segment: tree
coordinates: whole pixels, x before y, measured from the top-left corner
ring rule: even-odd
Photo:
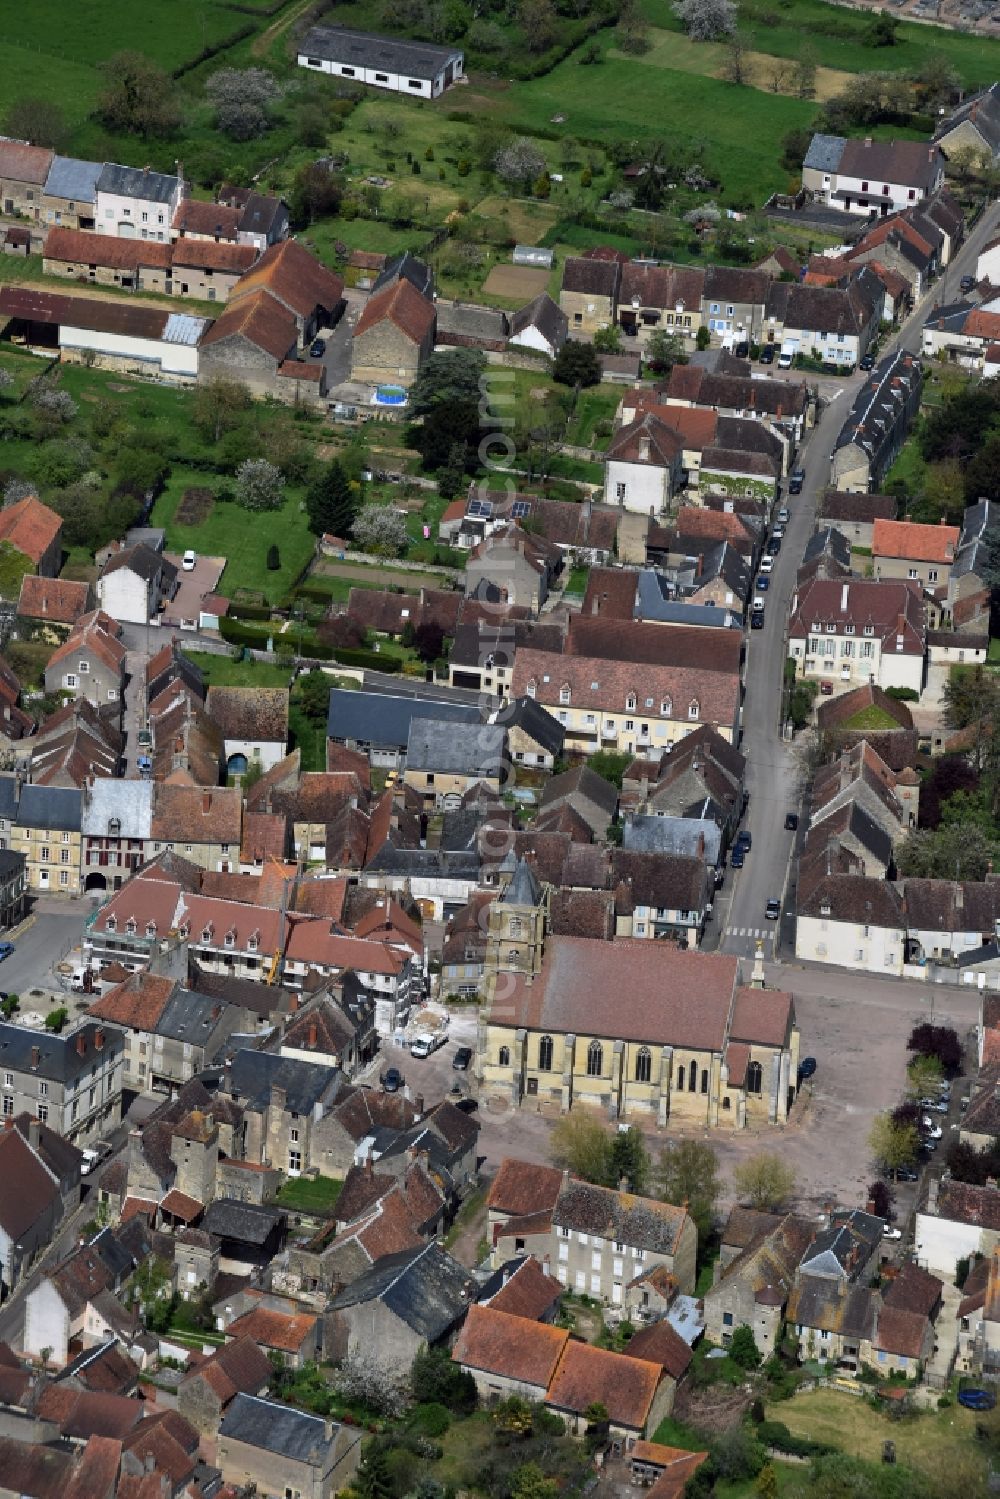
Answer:
[[[901,1168],[910,1166],[915,1159],[919,1145],[919,1135],[915,1124],[897,1121],[890,1113],[882,1113],[874,1118],[868,1137],[868,1143],[872,1157],[881,1168],[893,1174]]]
[[[406,549],[408,537],[405,517],[389,505],[371,505],[362,509],[353,523],[352,534],[363,550],[377,556],[396,556]]]
[[[764,1464],[765,1456],[763,1447],[750,1427],[738,1425],[726,1429],[711,1442],[710,1458],[717,1477],[737,1482],[755,1478]]]
[[[646,343],[643,356],[646,364],[658,373],[668,371],[676,364],[686,364],[688,360],[682,336],[663,328],[656,329]]]
[[[874,1214],[887,1220],[890,1216],[892,1204],[892,1194],[889,1185],[882,1178],[877,1178],[867,1187],[867,1194]]]
[[[163,137],[171,135],[180,124],[180,112],[174,83],[163,69],[151,59],[136,51],[120,51],[99,66],[105,82],[97,102],[96,114],[110,130],[142,136]]]
[[[619,12],[616,30],[616,43],[620,51],[630,55],[641,55],[649,50],[650,45],[647,20],[635,0],[624,0]]]
[[[698,328],[696,338],[696,345],[699,351],[704,351],[709,347],[711,339],[710,330],[704,325]]]
[[[336,215],[340,207],[343,196],[343,183],[341,177],[328,166],[317,162],[307,162],[298,168],[293,176],[288,198],[290,214],[297,225],[313,225],[319,218]]]
[[[897,43],[898,21],[895,17],[883,11],[876,14],[872,19],[867,28],[865,38],[867,44],[875,48],[891,47]]]
[[[253,67],[245,69],[224,68],[212,74],[206,82],[205,91],[215,109],[215,126],[232,140],[246,141],[265,133],[270,126],[269,107],[279,96],[280,90],[274,76],[265,69]]]
[[[271,544],[268,548],[266,556],[266,569],[270,571],[278,571],[281,567],[279,549],[276,544]]]
[[[613,354],[619,352],[621,347],[621,331],[617,324],[612,323],[598,329],[593,338],[593,348],[600,353]]]
[[[896,861],[900,874],[916,878],[943,878],[982,882],[997,854],[997,842],[975,821],[941,825],[936,829],[913,829],[898,850]]]
[[[699,1246],[703,1247],[714,1229],[716,1208],[721,1189],[717,1154],[712,1145],[694,1139],[673,1141],[664,1148],[659,1161],[659,1191],[665,1201],[674,1205],[688,1203],[688,1211],[698,1231]]]
[[[235,482],[235,502],[249,511],[260,512],[280,509],[284,501],[285,480],[280,470],[266,459],[247,459],[236,469]]]
[[[197,385],[194,395],[192,417],[195,427],[205,439],[218,443],[223,434],[241,425],[245,414],[253,403],[247,387],[239,382],[220,376],[213,376],[206,381]]]
[[[533,53],[541,53],[547,51],[558,38],[560,22],[551,0],[520,0],[518,7],[518,20],[529,50]]]
[[[486,430],[478,403],[462,400],[449,405],[436,405],[419,426],[411,428],[412,442],[421,454],[423,466],[427,471],[436,472],[455,467],[460,454],[455,450],[461,446],[463,466],[469,466],[471,454],[476,453],[480,436]]]
[[[546,168],[545,156],[532,139],[520,137],[510,141],[498,150],[493,162],[494,171],[499,178],[510,185],[523,189],[538,178]]]
[[[410,1374],[410,1389],[415,1398],[421,1401],[441,1404],[456,1415],[469,1415],[476,1407],[478,1400],[475,1381],[452,1360],[447,1349],[436,1348],[422,1350],[414,1360]]]
[[[935,50],[924,57],[914,75],[923,104],[935,107],[946,104],[961,86],[961,78],[958,72],[946,54],[939,50]]]
[[[555,1499],[558,1492],[558,1485],[555,1480],[546,1476],[540,1466],[534,1462],[529,1462],[516,1467],[511,1476],[509,1491],[510,1499]]]
[[[733,1177],[739,1196],[753,1207],[765,1211],[776,1211],[786,1203],[793,1193],[796,1184],[794,1171],[774,1152],[761,1151],[735,1167]]]
[[[587,1181],[602,1185],[609,1182],[612,1144],[608,1131],[598,1120],[584,1114],[570,1113],[558,1119],[552,1130],[549,1142],[549,1153],[554,1164]]]
[[[12,102],[4,117],[3,129],[6,134],[16,139],[27,140],[36,145],[48,147],[57,152],[66,151],[70,134],[62,108],[52,100],[38,96],[22,96]]]
[[[479,402],[485,391],[484,383],[486,363],[484,354],[477,350],[457,348],[432,353],[422,366],[409,391],[409,410],[414,417],[427,416],[437,405],[451,406],[457,403]]]
[[[414,633],[414,646],[420,659],[428,664],[440,659],[444,654],[444,632],[440,624],[433,620],[427,620],[416,626]]]
[[[587,763],[590,769],[621,790],[625,772],[630,762],[630,757],[625,753],[607,750],[601,750],[590,756]]]
[[[760,1367],[761,1355],[756,1343],[752,1328],[745,1324],[735,1327],[728,1350],[729,1356],[738,1366],[748,1371]]]
[[[58,1034],[63,1028],[68,1018],[68,1008],[61,1006],[50,1011],[45,1017],[44,1023],[45,1029]]]
[[[306,508],[310,531],[321,536],[325,534],[345,539],[350,533],[359,510],[359,498],[339,460],[332,460],[324,466],[308,488],[306,494]]]
[[[676,0],[672,8],[689,37],[697,41],[713,40],[730,35],[736,28],[737,7],[733,0]]]
[[[376,1441],[370,1441],[353,1480],[353,1489],[364,1499],[395,1499],[395,1486],[388,1459],[388,1454],[384,1447]]]
[[[944,521],[960,521],[964,506],[966,489],[966,476],[961,463],[955,458],[938,461],[927,466],[922,479],[920,498],[912,508],[912,518],[923,523],[935,524]]]
[[[752,46],[752,40],[744,30],[738,28],[731,31],[725,46],[723,69],[723,77],[733,85],[744,86],[752,83],[752,70],[750,62],[750,54]]]
[[[792,80],[794,91],[799,98],[811,98],[815,92],[818,57],[816,49],[807,42],[802,48],[793,70]]]
[[[575,340],[567,340],[559,352],[553,366],[553,379],[558,383],[577,388],[582,388],[599,384],[601,376],[601,368],[597,352],[591,344]]]
[[[641,1131],[633,1125],[626,1130],[619,1130],[614,1134],[611,1146],[609,1165],[610,1185],[616,1187],[624,1181],[627,1191],[643,1196],[647,1193],[651,1168],[651,1159]]]
[[[907,1065],[907,1095],[918,1100],[938,1093],[943,1076],[943,1069],[939,1058],[934,1055],[924,1055],[918,1054]]]
[[[914,1027],[907,1042],[907,1049],[923,1057],[932,1057],[938,1060],[945,1075],[952,1075],[962,1070],[962,1046],[957,1032],[951,1026],[941,1026],[928,1022],[924,1022]]]
[[[972,724],[982,724],[996,715],[1000,709],[1000,688],[993,673],[987,673],[979,666],[971,670],[950,674],[943,691],[943,706],[945,721],[949,728],[960,730]]]
[[[395,1364],[377,1356],[372,1348],[367,1348],[363,1351],[351,1351],[341,1360],[335,1375],[335,1389],[344,1400],[359,1402],[389,1417],[398,1417],[405,1407],[406,1399],[404,1381]]]
[[[755,1491],[759,1499],[778,1499],[779,1491],[777,1474],[773,1464],[769,1461],[761,1470],[757,1477],[755,1485]]]

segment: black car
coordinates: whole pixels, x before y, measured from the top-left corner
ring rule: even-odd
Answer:
[[[790,474],[789,478],[788,489],[790,494],[797,494],[802,492],[803,487],[805,480],[805,474],[803,470],[797,469]]]
[[[398,1068],[394,1067],[389,1067],[381,1076],[380,1080],[383,1090],[388,1093],[392,1093],[398,1091],[402,1088],[404,1080]]]
[[[750,351],[749,343],[744,340],[735,345],[733,351],[734,357],[744,359],[748,358]]]
[[[781,908],[780,900],[776,898],[771,898],[766,902],[765,915],[766,919],[776,921],[780,918]]]
[[[815,1073],[817,1069],[817,1062],[815,1058],[811,1056],[807,1056],[801,1060],[798,1070],[800,1078],[805,1079],[812,1077]]]
[[[752,613],[750,621],[750,626],[752,630],[760,630],[764,628],[765,619],[763,610],[757,610]]]
[[[798,814],[792,812],[788,812],[785,817],[784,824],[785,830],[796,831],[798,827],[799,819]]]
[[[326,342],[324,339],[317,337],[313,341],[310,347],[310,356],[316,358],[322,357],[325,353],[326,347]]]
[[[781,538],[772,535],[769,539],[765,547],[766,555],[775,556],[781,551]]]
[[[907,1167],[899,1167],[896,1172],[896,1176],[897,1180],[903,1182],[914,1183],[919,1180],[919,1173],[911,1168]]]
[[[752,836],[749,830],[741,829],[737,834],[735,842],[735,847],[741,847],[745,852],[749,852],[752,847]]]
[[[775,351],[773,344],[767,343],[761,349],[759,358],[761,363],[769,365],[773,363]]]
[[[873,354],[866,354],[859,362],[859,368],[864,371],[870,371],[874,366],[875,360]]]
[[[471,1063],[473,1054],[471,1048],[467,1046],[460,1046],[456,1051],[453,1060],[453,1068],[456,1070],[468,1070]]]
[[[975,276],[970,275],[966,275],[961,278],[960,284],[960,288],[963,293],[970,291],[976,284]]]
[[[737,844],[732,848],[731,859],[731,866],[735,869],[741,869],[744,865],[744,849],[742,845]]]

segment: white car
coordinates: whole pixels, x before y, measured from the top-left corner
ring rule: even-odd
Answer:
[[[941,1139],[943,1132],[940,1125],[934,1122],[929,1115],[924,1115],[922,1121],[924,1130],[928,1138],[936,1141]]]
[[[790,512],[788,507],[783,506],[779,508],[777,515],[777,521],[782,524],[787,524],[790,517]]]
[[[902,1239],[902,1234],[899,1228],[884,1222],[882,1232],[882,1238],[894,1241],[898,1241]]]
[[[197,560],[197,555],[194,550],[189,549],[184,552],[182,560],[182,569],[186,571],[194,571]]]
[[[762,557],[759,564],[759,571],[763,574],[768,574],[772,572],[774,564],[774,557],[768,554]]]
[[[765,600],[763,596],[758,594],[754,598],[752,604],[753,611],[762,612],[765,608]]]

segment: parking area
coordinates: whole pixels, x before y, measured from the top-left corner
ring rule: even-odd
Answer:
[[[177,569],[177,591],[165,608],[161,621],[164,625],[182,628],[197,628],[204,596],[215,592],[226,565],[226,558],[198,555],[193,569],[187,570],[183,569],[183,554],[167,552],[165,556]]]

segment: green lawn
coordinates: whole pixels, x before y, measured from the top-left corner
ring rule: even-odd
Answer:
[[[22,580],[25,574],[35,571],[31,559],[7,542],[1,542],[0,547],[0,599],[16,601],[19,597]]]
[[[897,722],[887,712],[875,705],[870,705],[854,715],[842,726],[846,729],[854,730],[891,731],[898,727]]]
[[[278,1192],[276,1200],[279,1206],[302,1212],[330,1213],[335,1207],[343,1186],[343,1180],[333,1178],[300,1176],[288,1179]]]
[[[278,511],[250,514],[232,502],[216,501],[208,518],[198,526],[177,525],[173,517],[184,490],[194,485],[217,488],[221,480],[203,472],[175,467],[169,478],[164,492],[155,503],[150,524],[165,527],[168,549],[182,551],[191,547],[201,554],[226,557],[227,563],[218,588],[228,598],[239,588],[258,590],[272,603],[281,598],[307,565],[315,550],[315,537],[309,532],[300,490],[289,486],[284,506]],[[278,546],[281,565],[277,572],[266,569],[267,552],[272,543]]]
[[[922,487],[926,464],[921,454],[915,437],[911,435],[905,443],[886,477],[885,485],[897,481],[902,481],[905,486],[908,499],[917,493]]]
[[[253,660],[237,661],[228,656],[205,652],[185,650],[185,654],[202,671],[207,685],[268,688],[289,686],[290,674],[286,668],[273,664]]]
[[[593,447],[604,450],[611,439],[607,436],[595,438],[594,428],[600,421],[612,422],[622,397],[621,388],[607,385],[599,385],[581,391],[567,428],[566,440],[569,445]]]

